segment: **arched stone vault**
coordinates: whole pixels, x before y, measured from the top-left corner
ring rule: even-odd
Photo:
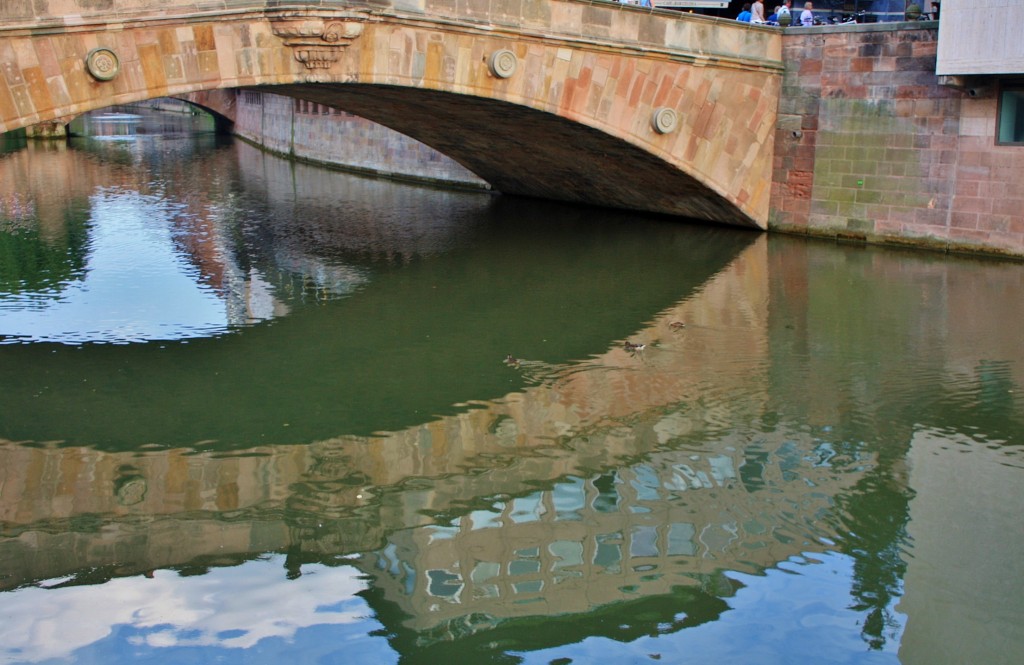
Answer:
[[[236,105],[237,101],[235,90],[227,89],[215,89],[201,91],[180,96],[181,99],[211,114],[214,118],[218,132],[230,133],[237,117]]]
[[[408,88],[358,84],[322,85],[271,87],[270,91],[337,107],[384,125],[418,140],[453,158],[504,193],[627,209],[658,212],[743,225],[750,225],[740,212],[721,198],[708,196],[705,186],[684,171],[637,146],[583,124],[557,116],[504,102]]]
[[[215,91],[236,88],[260,89],[338,107],[396,129],[453,157],[504,192],[647,211],[763,228],[767,221],[775,121],[781,82],[781,38],[777,31],[711,19],[580,0],[495,0],[484,8],[457,0],[396,1],[382,6],[330,0],[289,3],[239,0],[226,9],[205,8],[219,3],[131,0],[121,12],[97,12],[95,0],[60,0],[83,10],[72,19],[42,15],[19,17],[14,9],[0,9],[0,131],[70,117],[95,108],[164,96],[192,95],[195,102],[216,110]]]

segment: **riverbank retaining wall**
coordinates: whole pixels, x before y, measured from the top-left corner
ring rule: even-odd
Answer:
[[[450,158],[413,139],[355,115],[314,103],[282,96],[250,91],[240,91],[237,96],[234,130],[235,134],[273,153],[299,160],[369,174],[420,182],[478,189],[488,189],[485,182]]]
[[[877,242],[919,245],[950,251],[972,251],[1024,257],[1024,147],[996,145],[996,89],[969,92],[941,85],[936,73],[937,23],[896,23],[787,29],[783,42],[785,69],[783,93],[778,117],[769,229]]]

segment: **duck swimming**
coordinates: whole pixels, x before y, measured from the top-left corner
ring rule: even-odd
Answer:
[[[669,329],[675,331],[686,327],[685,323],[681,321],[674,321],[669,324]]]
[[[626,341],[624,345],[625,350],[633,354],[641,352],[646,348],[646,344],[640,343],[636,344]]]

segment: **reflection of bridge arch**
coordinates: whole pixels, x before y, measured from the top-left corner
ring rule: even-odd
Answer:
[[[455,1],[436,0],[413,12],[392,5],[369,10],[349,2],[317,3],[316,7],[277,9],[257,0],[225,11],[205,12],[154,0],[138,0],[135,11],[99,16],[83,1],[73,26],[58,17],[18,15],[18,7],[0,10],[0,30],[11,47],[0,51],[0,64],[8,73],[0,87],[0,131],[71,116],[93,109],[151,98],[233,88],[260,88],[339,107],[398,130],[454,158],[505,192],[673,214],[763,228],[767,218],[774,124],[781,77],[781,38],[777,33],[727,22],[567,0],[525,5],[518,15],[480,14]],[[103,80],[83,63],[96,46],[107,49],[119,59],[120,69],[112,80]]]
[[[194,454],[184,449],[108,453],[84,448],[0,446],[1,469],[29,471],[2,475],[0,559],[11,563],[9,585],[109,564],[110,542],[116,542],[123,574],[222,557],[286,550],[298,559],[386,550],[389,542],[407,549],[402,557],[424,581],[427,570],[453,569],[450,546],[463,543],[483,561],[507,569],[511,559],[544,563],[545,573],[564,572],[570,584],[581,575],[597,576],[607,603],[629,583],[656,590],[632,565],[670,567],[686,561],[685,574],[702,575],[748,560],[769,565],[807,548],[803,538],[776,538],[774,528],[790,510],[806,515],[825,509],[826,491],[807,492],[806,477],[821,487],[855,481],[856,473],[837,478],[827,467],[792,469],[814,455],[815,442],[802,437],[790,444],[787,434],[757,444],[715,431],[717,422],[757,418],[767,397],[767,385],[743,371],[723,412],[697,405],[707,374],[718,366],[699,362],[702,335],[671,335],[668,323],[678,317],[745,340],[755,358],[765,353],[762,242],[708,284],[701,298],[678,306],[637,337],[663,337],[664,343],[643,360],[613,348],[588,371],[572,371],[548,383],[467,412],[381,437],[347,437],[304,446],[263,446],[241,456]],[[450,544],[435,536],[447,533],[434,525],[446,515],[461,526]],[[747,326],[724,325],[735,314],[737,301],[752,305]],[[527,595],[541,577],[504,580]],[[72,528],[87,516],[108,525],[99,532]],[[521,557],[514,552],[542,544],[546,553]],[[429,595],[422,585],[404,602],[416,604]],[[145,532],[136,529],[138,517],[147,516]]]
[[[749,372],[767,355],[766,241],[764,236],[700,290],[631,337],[651,344],[647,357],[631,356],[618,346],[581,367],[552,372],[550,380],[460,414],[377,437],[342,437],[309,445],[256,447],[241,455],[195,454],[185,449],[108,452],[88,449],[0,445],[0,557],[9,572],[0,589],[68,575],[87,582],[171,568],[194,574],[211,567],[230,566],[270,551],[288,553],[280,576],[299,577],[313,562],[355,565],[371,580],[378,607],[398,608],[387,628],[429,643],[443,643],[449,633],[501,634],[504,622],[599,616],[603,608],[630,601],[645,609],[630,631],[649,631],[651,624],[710,621],[726,607],[719,597],[733,592],[722,570],[758,571],[802,553],[823,550],[815,523],[831,510],[830,499],[862,476],[830,458],[827,444],[783,427],[754,439],[720,424],[749,422],[762,416],[770,389],[768,375]],[[722,364],[703,360],[709,340],[734,337],[731,347],[748,349],[751,357],[731,379],[722,377]],[[727,385],[731,398],[712,408],[701,404],[711,376]],[[658,596],[684,603],[665,616]],[[685,332],[671,330],[676,319],[688,322]]]

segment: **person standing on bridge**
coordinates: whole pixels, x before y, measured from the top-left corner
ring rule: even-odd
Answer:
[[[806,27],[814,26],[813,4],[809,1],[804,3],[804,9],[801,13],[800,20],[802,25]]]
[[[751,6],[751,15],[750,22],[756,24],[765,24],[766,20],[765,21],[764,6],[762,0],[755,0]]]
[[[750,22],[751,18],[751,3],[745,3],[742,7],[741,11],[736,18],[737,21]]]
[[[781,17],[783,14],[791,16],[790,8],[791,0],[783,0],[782,5],[778,8],[777,13],[777,17]],[[781,24],[782,22],[781,20],[777,21]]]

